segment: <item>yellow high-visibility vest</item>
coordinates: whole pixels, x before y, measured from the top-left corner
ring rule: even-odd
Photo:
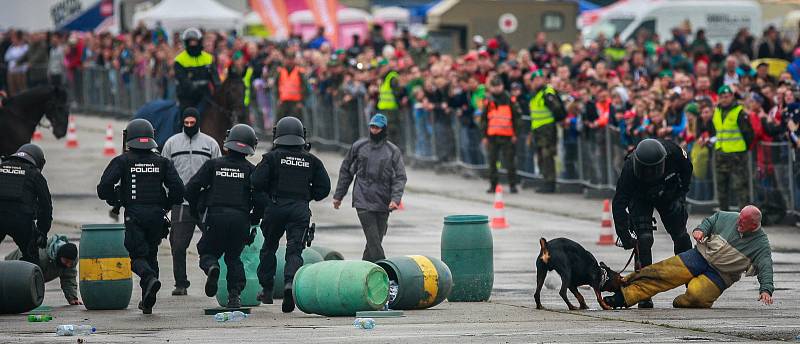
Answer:
[[[379,92],[379,97],[377,107],[380,110],[396,110],[399,106],[396,100],[393,92],[391,86],[391,80],[399,76],[398,72],[392,71],[388,73],[380,87]]]
[[[742,109],[742,105],[735,105],[727,114],[723,121],[721,108],[717,107],[714,112],[712,121],[716,132],[716,136],[715,149],[725,153],[730,153],[743,152],[747,150],[747,145],[738,124],[738,118]]]
[[[538,92],[529,102],[529,106],[531,121],[531,128],[536,129],[550,123],[554,123],[555,120],[551,111],[545,104],[545,96],[549,94],[556,95],[556,91],[550,86],[548,85]]]

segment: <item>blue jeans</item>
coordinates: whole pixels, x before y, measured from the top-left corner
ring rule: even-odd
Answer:
[[[459,134],[460,136],[460,149],[462,160],[465,163],[473,165],[479,165],[484,163],[484,159],[480,147],[480,130],[476,127],[461,126]]]
[[[414,114],[416,137],[415,151],[417,155],[427,157],[432,156],[431,137],[433,134],[433,127],[430,122],[430,113],[424,109],[418,108],[414,110]]]

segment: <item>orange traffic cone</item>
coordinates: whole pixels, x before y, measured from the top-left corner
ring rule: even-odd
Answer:
[[[107,126],[103,155],[106,157],[113,157],[117,155],[116,149],[115,149],[113,141],[113,128],[111,124]]]
[[[43,137],[41,131],[38,130],[38,127],[34,132],[32,136],[32,141],[41,141]]]
[[[615,243],[614,235],[612,227],[611,215],[610,210],[610,204],[609,199],[605,199],[603,203],[603,210],[601,224],[601,228],[600,237],[596,245],[614,245]]]
[[[491,229],[505,229],[509,227],[505,216],[503,196],[502,197],[503,191],[501,185],[497,185],[495,191],[494,211],[494,215],[491,220]]]
[[[76,127],[75,120],[74,116],[69,116],[68,127],[67,135],[66,148],[76,148],[78,147],[78,143],[76,131]]]

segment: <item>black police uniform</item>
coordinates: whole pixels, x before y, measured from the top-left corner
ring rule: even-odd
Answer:
[[[15,155],[0,162],[0,220],[0,243],[7,236],[11,236],[23,254],[22,259],[37,265],[39,259],[37,246],[42,247],[42,243],[46,244],[46,239],[52,223],[52,205],[50,192],[46,180],[37,167],[27,159]]]
[[[693,167],[685,151],[673,142],[659,139],[666,152],[664,171],[662,177],[651,183],[644,182],[634,175],[634,158],[632,154],[627,157],[618,181],[612,207],[616,232],[626,249],[632,249],[635,244],[630,234],[635,232],[638,242],[639,257],[642,267],[652,264],[652,256],[651,249],[654,242],[653,232],[656,228],[654,224],[653,209],[657,210],[666,229],[672,238],[676,255],[692,248],[691,241],[686,229],[688,214],[686,203],[686,195],[689,189]]]
[[[265,240],[261,250],[258,271],[259,281],[267,296],[272,294],[277,259],[275,255],[281,238],[286,231],[287,245],[285,260],[284,279],[286,286],[291,285],[296,271],[304,264],[301,255],[304,248],[303,236],[309,225],[311,214],[308,203],[312,200],[319,201],[327,197],[331,188],[330,179],[324,166],[318,158],[304,150],[302,146],[280,146],[264,155],[252,176],[253,187],[256,192],[264,192],[268,198],[261,227]]]
[[[158,245],[168,232],[165,221],[165,214],[172,206],[182,204],[184,187],[173,162],[147,149],[132,149],[112,159],[106,168],[97,187],[98,197],[113,206],[120,202],[125,208],[125,235],[124,244],[130,255],[132,271],[140,277],[140,284],[144,293],[151,282],[158,279],[159,271],[157,256]],[[120,195],[115,192],[116,183],[120,184]],[[164,190],[163,186],[168,187],[168,193]]]
[[[205,230],[197,245],[198,252],[200,256],[199,266],[207,275],[212,267],[218,268],[218,260],[223,254],[228,270],[226,278],[229,296],[238,296],[245,286],[246,281],[244,268],[240,256],[248,238],[250,223],[257,224],[263,212],[264,198],[252,192],[251,176],[256,167],[247,160],[243,154],[236,152],[231,152],[226,156],[206,161],[186,185],[186,198],[194,212],[199,210],[199,218],[204,218]],[[216,295],[216,289],[209,291],[207,285],[207,294]],[[204,209],[197,209],[200,202],[204,203]],[[201,189],[205,189],[207,194],[201,196]],[[254,216],[250,216],[252,208]],[[217,288],[215,280],[213,288]]]

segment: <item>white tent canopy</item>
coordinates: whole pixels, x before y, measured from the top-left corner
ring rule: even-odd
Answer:
[[[376,20],[384,21],[401,22],[408,23],[410,18],[410,12],[406,9],[401,7],[393,6],[388,7],[382,7],[373,9],[373,15]]]
[[[213,0],[163,0],[157,5],[143,12],[136,12],[133,17],[135,26],[141,21],[149,28],[155,27],[156,23],[160,21],[165,29],[172,31],[181,30],[190,27],[196,27],[211,30],[221,30],[240,29],[243,21],[243,17],[241,13],[226,7]]]
[[[263,24],[262,20],[260,16],[257,12],[249,12],[244,18],[244,24],[247,25],[261,25]]]

